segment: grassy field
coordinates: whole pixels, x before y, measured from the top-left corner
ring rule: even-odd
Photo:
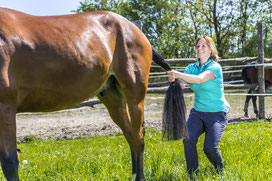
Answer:
[[[131,161],[129,148],[123,136],[119,136],[86,138],[75,140],[62,141],[44,140],[36,140],[34,138],[26,143],[21,143],[17,145],[23,152],[19,158],[20,164],[19,168],[20,180],[33,181],[39,180],[44,181],[51,181],[98,180],[131,180]],[[204,135],[201,136],[198,143],[198,147],[200,166],[200,171],[197,180],[222,180],[267,181],[272,180],[272,169],[271,165],[272,161],[271,157],[272,153],[272,122],[266,121],[256,121],[252,122],[244,122],[237,124],[228,124],[220,145],[221,152],[223,156],[226,169],[223,175],[217,175],[212,166],[208,161],[202,150]],[[145,176],[147,180],[187,180],[186,167],[182,141],[168,142],[161,141],[161,132],[156,130],[147,129],[145,139],[144,168]],[[1,171],[0,176],[0,180],[5,180]]]

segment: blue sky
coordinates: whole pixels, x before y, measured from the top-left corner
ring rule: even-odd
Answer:
[[[83,2],[83,0],[0,0],[0,7],[4,7],[21,11],[29,14],[42,16],[47,15],[56,15],[69,14],[73,13],[70,11],[75,10],[79,7],[80,3],[78,2]]]

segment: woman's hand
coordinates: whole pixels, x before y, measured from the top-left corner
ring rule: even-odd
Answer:
[[[180,78],[180,72],[179,72],[175,70],[170,70],[172,71],[167,71],[168,77],[169,82],[173,82],[176,80],[174,79]]]
[[[183,89],[185,87],[187,83],[181,78],[184,74],[175,70],[172,70],[167,72],[168,76],[169,83],[170,82],[174,82],[176,78],[177,79],[181,79],[181,85]]]

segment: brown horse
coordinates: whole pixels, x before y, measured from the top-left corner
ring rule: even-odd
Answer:
[[[249,67],[244,67],[242,70],[242,77],[245,83],[250,84],[258,84],[258,69],[254,66],[247,66]],[[248,108],[250,99],[252,99],[253,106],[254,112],[257,118],[259,116],[258,114],[257,103],[256,105],[257,96],[253,96],[249,95],[245,97],[247,98],[246,99],[244,107],[244,115],[245,117],[249,117],[248,114]],[[265,88],[267,88],[272,85],[272,69],[268,67],[269,68],[265,68]],[[257,91],[258,87],[254,88],[249,89],[248,94],[249,94],[253,93]],[[251,63],[250,65],[254,64],[255,63]]]
[[[96,95],[106,106],[112,119],[122,130],[131,150],[133,179],[144,180],[143,165],[144,137],[143,119],[144,113],[144,99],[147,91],[149,71],[152,59],[169,71],[170,68],[153,48],[143,33],[134,25],[124,18],[112,12],[96,12],[59,16],[51,16],[45,17],[33,16],[5,8],[0,8],[0,157],[2,169],[6,179],[10,181],[18,180],[18,164],[16,140],[16,113],[23,112],[31,112],[54,111],[72,107],[89,98]]]

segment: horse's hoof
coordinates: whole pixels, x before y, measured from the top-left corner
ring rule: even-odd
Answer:
[[[245,112],[244,117],[248,117],[250,116],[246,113]]]

